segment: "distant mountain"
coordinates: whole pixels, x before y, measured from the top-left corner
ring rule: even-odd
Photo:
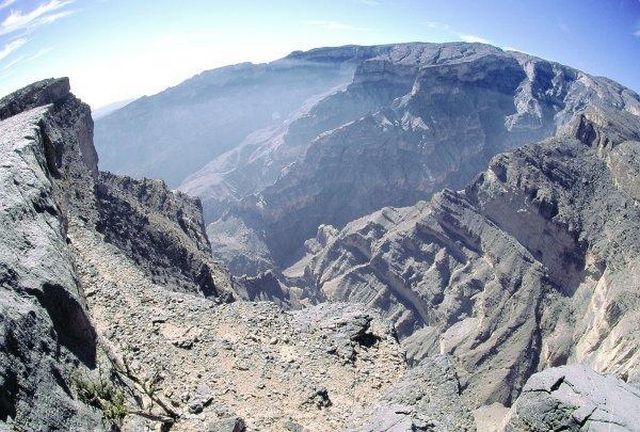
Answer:
[[[92,117],[94,121],[95,121],[110,114],[115,111],[124,107],[136,99],[134,98],[118,101],[101,107],[96,109],[92,109]]]
[[[457,189],[468,183],[497,153],[551,137],[585,111],[614,112],[638,96],[609,80],[590,76],[572,68],[519,53],[480,44],[455,43],[439,44],[416,43],[365,47],[322,48],[293,54],[269,64],[244,64],[208,71],[158,95],[142,98],[96,122],[96,144],[103,168],[136,176],[158,176],[187,193],[201,198],[214,253],[228,264],[232,273],[254,275],[263,270],[288,266],[301,256],[305,239],[313,237],[321,223],[342,227],[350,221],[385,206],[408,206],[446,187]]]
[[[179,85],[156,95],[139,99],[116,111],[96,120],[95,139],[103,169],[118,173],[124,173],[138,177],[142,176],[163,178],[173,188],[214,158],[239,145],[251,133],[264,128],[276,128],[282,125],[296,112],[315,99],[344,87],[349,83],[359,59],[375,55],[376,48],[349,47],[337,50],[321,50],[310,53],[295,53],[283,59],[267,64],[239,64],[201,73]]]

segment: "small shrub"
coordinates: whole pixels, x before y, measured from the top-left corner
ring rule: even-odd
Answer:
[[[118,425],[127,414],[126,403],[124,392],[116,388],[109,382],[101,378],[96,381],[86,379],[80,376],[76,376],[73,381],[79,398],[83,403],[93,406],[101,410],[105,419]]]

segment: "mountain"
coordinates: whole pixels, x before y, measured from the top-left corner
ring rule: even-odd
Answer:
[[[135,100],[134,98],[132,99],[128,99],[114,102],[110,104],[101,107],[97,109],[92,110],[92,117],[94,121],[106,116],[119,109],[123,108],[131,102]]]
[[[381,431],[637,431],[640,400],[639,307],[640,97],[613,82],[539,59],[478,44],[407,44],[317,50],[288,56],[344,64],[354,75],[342,90],[314,94],[282,124],[268,125],[227,153],[230,171],[215,176],[217,160],[202,172],[202,191],[214,191],[206,205],[182,192],[171,192],[162,180],[138,179],[99,170],[89,107],[71,95],[68,79],[43,80],[0,100],[0,430],[51,431],[55,430],[290,431],[318,430]],[[218,258],[223,257],[241,277],[230,276]],[[205,231],[205,217],[216,219]]]
[[[182,194],[171,194],[160,181],[151,183],[100,173],[97,168],[97,156],[92,140],[93,124],[89,107],[70,94],[68,79],[52,79],[36,83],[0,100],[0,150],[3,162],[0,172],[1,221],[0,278],[3,293],[0,299],[0,342],[2,349],[0,356],[0,422],[18,430],[93,430],[101,428],[101,415],[96,406],[105,409],[115,407],[84,399],[78,386],[80,376],[100,382],[100,368],[106,365],[100,332],[87,306],[87,298],[97,284],[88,285],[87,278],[98,277],[87,265],[90,258],[106,262],[120,261],[126,263],[114,277],[125,278],[129,272],[138,272],[140,278],[162,284],[164,288],[225,301],[233,296],[229,279],[213,260],[204,230],[199,202]],[[103,254],[96,254],[95,244],[102,245]]]
[[[343,87],[349,82],[358,59],[372,55],[372,48],[348,47],[340,50],[322,50],[309,54],[295,53],[281,60],[267,64],[256,64],[245,63],[204,72],[179,85],[154,96],[141,98],[96,121],[96,145],[104,168],[115,173],[123,173],[137,177],[141,176],[162,178],[172,187],[179,185],[185,178],[204,166],[208,161],[237,146],[251,133],[261,129],[278,127],[299,110],[319,97]]]
[[[445,190],[429,201],[401,209],[386,208],[350,223],[341,231],[329,226],[321,227],[315,240],[307,242],[307,256],[284,272],[293,282],[327,301],[362,302],[383,311],[393,321],[413,362],[435,352],[448,353],[456,358],[465,390],[479,405],[496,402],[510,406],[533,371],[568,363],[587,363],[599,370],[637,379],[640,356],[635,328],[640,291],[636,276],[639,254],[637,167],[640,142],[623,140],[600,131],[600,140],[585,139],[580,133],[585,123],[573,131],[584,139],[580,140],[570,135],[549,139],[494,158],[489,167],[461,192]]]
[[[448,44],[404,44],[374,47],[376,55],[359,61],[350,84],[346,88],[325,97],[289,123],[272,132],[262,130],[251,135],[238,147],[215,159],[184,182],[179,189],[203,199],[208,233],[217,256],[227,263],[232,273],[254,275],[269,269],[287,267],[302,255],[304,240],[314,236],[319,225],[328,224],[341,228],[350,221],[385,206],[408,206],[444,188],[462,189],[497,153],[554,136],[586,111],[626,117],[621,122],[632,128],[637,122],[637,95],[610,80],[590,76],[575,69],[522,54],[479,44],[452,43]]]

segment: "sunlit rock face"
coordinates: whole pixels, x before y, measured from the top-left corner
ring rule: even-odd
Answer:
[[[264,128],[247,135],[240,145],[216,158],[184,181],[180,189],[202,199],[214,253],[227,263],[232,273],[255,275],[261,271],[289,265],[301,256],[304,241],[313,236],[320,225],[329,224],[340,228],[350,221],[385,206],[407,206],[444,188],[461,189],[498,153],[553,136],[568,128],[577,129],[590,140],[600,139],[596,132],[579,123],[582,117],[597,125],[615,111],[617,125],[627,124],[637,115],[638,103],[633,93],[606,79],[594,78],[574,69],[521,54],[479,44],[456,43],[391,45],[350,51],[354,73],[348,84],[308,99],[303,107],[277,126]],[[304,59],[313,52],[296,55]]]
[[[92,141],[93,127],[90,108],[71,94],[68,79],[49,79],[28,86],[0,100],[0,285],[0,429],[36,431],[53,430],[110,430],[110,421],[96,401],[79,396],[78,379],[101,381],[103,372],[112,367],[105,354],[87,299],[97,288],[83,271],[88,256],[96,251],[95,245],[85,248],[74,240],[88,235],[108,251],[92,258],[108,263],[119,257],[129,265],[112,276],[122,278],[135,271],[162,285],[166,290],[187,292],[201,298],[207,296],[216,301],[230,300],[232,296],[229,279],[213,260],[204,229],[200,204],[195,199],[168,191],[161,181],[138,181],[97,171],[98,158]]]
[[[527,145],[511,153],[495,156],[488,168],[461,192],[446,191],[436,194],[431,201],[404,208],[386,208],[347,224],[342,230],[322,226],[316,239],[306,242],[307,256],[284,272],[293,286],[302,286],[328,300],[362,302],[382,310],[393,320],[413,361],[438,352],[452,354],[463,371],[460,375],[467,394],[478,403],[511,403],[528,377],[538,369],[575,362],[587,363],[596,369],[626,377],[637,377],[640,360],[635,324],[639,318],[636,306],[640,298],[640,280],[637,276],[640,252],[637,240],[640,235],[638,202],[633,195],[634,159],[640,145],[638,141],[610,142],[609,147],[591,146],[569,136]]]

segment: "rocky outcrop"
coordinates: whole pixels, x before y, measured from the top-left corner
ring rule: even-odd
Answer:
[[[446,356],[435,356],[424,361],[419,366],[412,369],[398,382],[393,384],[387,391],[378,406],[373,409],[363,426],[359,430],[370,432],[439,431],[476,431],[474,419],[460,395],[461,389],[455,370]]]
[[[365,424],[371,408],[395,399],[383,398],[392,385],[410,371],[391,323],[364,306],[351,304],[324,304],[290,313],[272,302],[220,304],[232,287],[211,259],[198,201],[168,191],[161,181],[137,180],[97,171],[91,154],[81,149],[91,144],[91,119],[88,107],[67,92],[49,104],[32,108],[17,100],[14,105],[29,110],[0,121],[0,149],[4,157],[0,170],[1,223],[0,278],[3,294],[0,298],[0,428],[31,431],[52,430],[247,430],[342,430]],[[290,302],[292,290],[273,273],[251,283],[245,280],[242,294],[259,300],[280,298],[283,304]],[[437,420],[450,395],[442,395],[442,404],[434,402],[440,387],[420,389],[433,396],[434,403],[415,406],[417,424],[433,412]],[[39,91],[57,95],[56,87],[68,88],[67,80],[51,80],[21,91],[12,97]],[[272,292],[264,297],[257,285],[272,278]],[[448,369],[442,391],[449,391],[454,369]],[[33,96],[36,105],[49,100],[44,96]]]
[[[0,424],[19,430],[101,429],[100,412],[74,398],[71,390],[74,373],[96,367],[96,333],[85,308],[81,288],[75,274],[74,259],[67,246],[67,222],[72,215],[67,212],[69,201],[60,187],[63,182],[72,183],[74,171],[64,163],[75,159],[85,171],[92,160],[81,153],[83,130],[91,126],[89,108],[68,94],[68,81],[48,81],[1,100],[0,149],[2,160],[0,167],[0,291]],[[56,128],[60,121],[72,127],[63,131]],[[75,116],[68,118],[65,113],[74,110]],[[62,143],[66,145],[63,153],[59,152]]]
[[[183,194],[170,192],[161,180],[138,180],[101,172],[97,189],[99,219],[96,228],[104,237],[105,241],[114,244],[147,272],[155,283],[171,287],[184,292],[200,292],[206,296],[231,299],[231,292],[219,291],[218,287],[229,286],[230,282],[226,275],[213,260],[209,243],[205,233],[200,202]]]
[[[287,127],[280,162],[291,160],[272,185],[242,198],[213,231],[241,256],[238,267],[285,264],[303,233],[319,224],[315,238],[304,243],[304,257],[282,272],[272,270],[241,278],[236,288],[210,256],[199,201],[169,191],[162,181],[136,180],[98,171],[89,108],[69,93],[67,80],[46,80],[0,101],[0,227],[0,428],[26,430],[368,430],[600,430],[604,427],[634,431],[637,408],[640,356],[637,323],[640,319],[638,166],[639,97],[616,84],[537,59],[482,46],[413,44],[360,50],[356,47],[291,54],[333,64],[358,55],[356,78],[346,90],[319,101]],[[487,169],[458,191],[446,189],[409,207],[386,208],[347,223],[341,221],[379,204],[396,191],[400,201],[428,196],[439,186],[461,184],[475,166],[494,153],[549,134],[554,136],[492,157]],[[309,140],[293,140],[356,114],[360,95],[371,95],[360,108],[382,107]],[[333,97],[355,101],[341,112],[332,112]],[[335,227],[312,217],[324,212],[336,217]],[[226,303],[235,289],[237,296],[259,301]],[[245,247],[260,247],[257,261]],[[348,183],[349,174],[364,181]],[[367,154],[365,142],[378,153]]]
[[[164,282],[164,288],[179,289],[223,299],[231,290],[228,280],[212,260],[199,205],[190,198],[174,195],[156,183],[147,184],[98,172],[96,152],[92,140],[93,124],[89,107],[70,94],[67,78],[36,83],[0,100],[0,151],[2,158],[0,169],[0,285],[2,292],[0,299],[0,424],[16,430],[100,430],[118,422],[119,405],[104,399],[120,393],[106,392],[113,384],[100,387],[90,382],[101,382],[100,371],[111,366],[85,302],[85,296],[96,288],[86,284],[80,272],[87,252],[73,243],[79,233],[90,233],[103,243],[108,242],[114,247],[102,259],[124,256],[132,268],[139,268]],[[136,247],[145,233],[148,237],[144,246]],[[103,391],[98,398],[89,391]]]
[[[437,353],[450,353],[457,363],[464,393],[476,406],[496,402],[511,405],[529,377],[537,370],[573,362],[583,362],[598,370],[629,378],[638,374],[640,357],[635,326],[640,288],[637,277],[639,233],[637,200],[628,192],[633,190],[632,156],[638,147],[638,142],[611,143],[609,151],[595,145],[591,148],[575,138],[564,137],[525,147],[492,159],[488,169],[462,192],[445,191],[436,195],[431,202],[400,209],[385,209],[353,222],[340,231],[322,226],[316,240],[307,242],[308,256],[284,273],[291,278],[299,277],[298,286],[314,286],[329,300],[363,302],[382,311],[393,320],[412,361]]]
[[[640,414],[640,390],[611,375],[602,375],[581,364],[548,369],[534,375],[529,379],[522,392],[505,420],[505,432],[540,432],[553,430],[572,431],[623,431],[628,432],[640,430],[638,422]]]

